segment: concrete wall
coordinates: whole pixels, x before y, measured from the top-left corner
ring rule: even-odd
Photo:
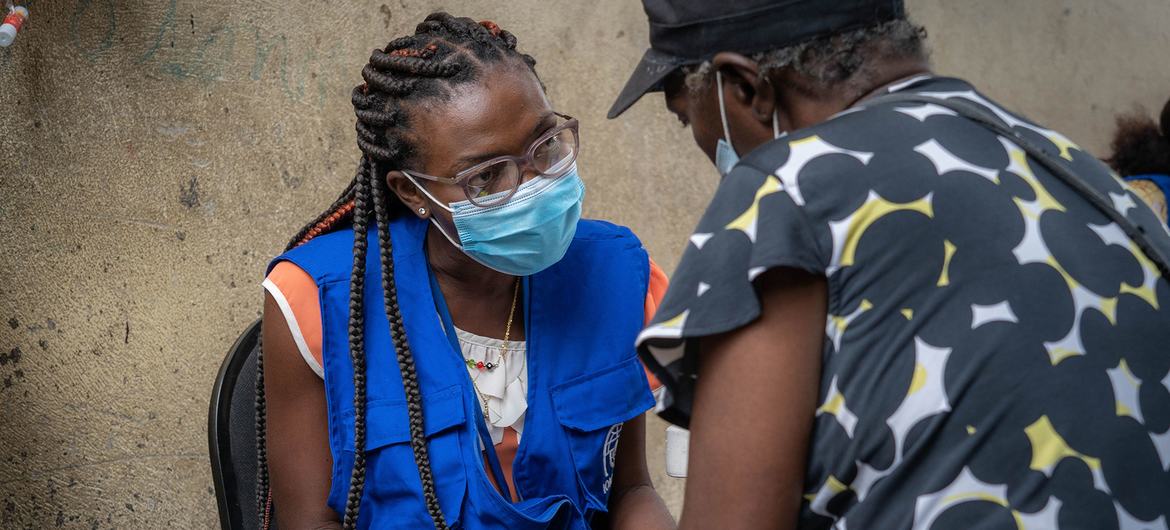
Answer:
[[[633,226],[653,254],[669,271],[716,181],[714,171],[654,96],[614,123],[602,116],[646,43],[645,21],[639,3],[627,0],[409,3],[397,0],[334,3],[71,0],[29,2],[33,21],[13,46],[0,53],[0,528],[89,528],[214,527],[216,518],[206,454],[206,412],[210,386],[225,350],[240,330],[259,314],[262,267],[296,228],[327,205],[352,175],[356,158],[349,93],[371,49],[408,30],[434,7],[495,21],[519,34],[522,48],[536,56],[556,107],[583,120],[582,170],[591,188],[586,213]],[[1158,109],[1170,92],[1164,53],[1170,46],[1170,4],[1162,0],[913,1],[912,12],[930,29],[939,71],[969,76],[990,93],[1102,154],[1113,114],[1139,101]],[[680,505],[682,482],[661,476],[661,423],[656,423],[650,451],[657,481],[672,507]]]

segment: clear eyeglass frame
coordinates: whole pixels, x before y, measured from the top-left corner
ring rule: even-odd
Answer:
[[[506,204],[516,192],[524,181],[524,175],[531,172],[542,178],[555,179],[567,174],[573,166],[579,153],[579,123],[577,119],[560,113],[554,113],[563,121],[540,136],[530,145],[523,156],[499,156],[460,171],[453,177],[443,177],[425,174],[417,171],[402,169],[402,173],[414,178],[461,187],[470,203],[478,207],[487,208]],[[543,153],[537,152],[549,146],[561,148],[560,154],[551,151],[551,147]]]

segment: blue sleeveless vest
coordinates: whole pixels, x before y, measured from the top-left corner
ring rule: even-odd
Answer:
[[[643,414],[655,404],[633,346],[643,322],[649,271],[647,254],[629,229],[598,221],[581,221],[566,257],[549,269],[524,280],[528,376],[528,406],[522,439],[513,465],[513,477],[521,502],[509,503],[488,481],[477,425],[481,412],[460,352],[454,350],[438,317],[423,245],[429,224],[410,215],[391,222],[392,254],[401,313],[419,377],[431,464],[440,505],[449,526],[470,529],[588,528],[592,515],[606,511],[621,423]],[[405,396],[384,310],[378,240],[371,229],[366,267],[364,321],[367,367],[367,476],[359,518],[359,528],[425,528],[431,526],[410,444]],[[330,447],[333,457],[332,482],[328,504],[343,514],[353,461],[353,370],[348,347],[349,300],[353,230],[343,230],[320,236],[272,261],[289,260],[307,272],[318,284],[322,309],[323,353]]]

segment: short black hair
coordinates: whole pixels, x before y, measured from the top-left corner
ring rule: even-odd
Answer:
[[[1162,110],[1159,126],[1142,108],[1117,117],[1117,128],[1112,141],[1112,156],[1108,161],[1109,165],[1123,177],[1147,174],[1170,174],[1170,100]]]
[[[792,87],[804,94],[815,97],[834,89],[844,88],[847,93],[860,97],[871,89],[879,61],[894,59],[928,61],[929,54],[925,44],[927,30],[907,19],[902,18],[886,21],[860,28],[817,38],[796,44],[754,54],[750,57],[759,63],[761,76],[767,76],[783,68],[792,68],[802,80]],[[683,68],[687,75],[687,86],[693,89],[700,89],[711,81],[711,62],[707,61],[701,64]]]

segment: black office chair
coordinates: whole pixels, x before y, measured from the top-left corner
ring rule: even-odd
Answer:
[[[222,530],[258,530],[256,491],[257,465],[255,418],[255,387],[257,346],[260,332],[260,320],[248,326],[232,346],[222,364],[212,389],[208,422],[209,448],[211,467]],[[273,519],[270,529],[277,528]]]

